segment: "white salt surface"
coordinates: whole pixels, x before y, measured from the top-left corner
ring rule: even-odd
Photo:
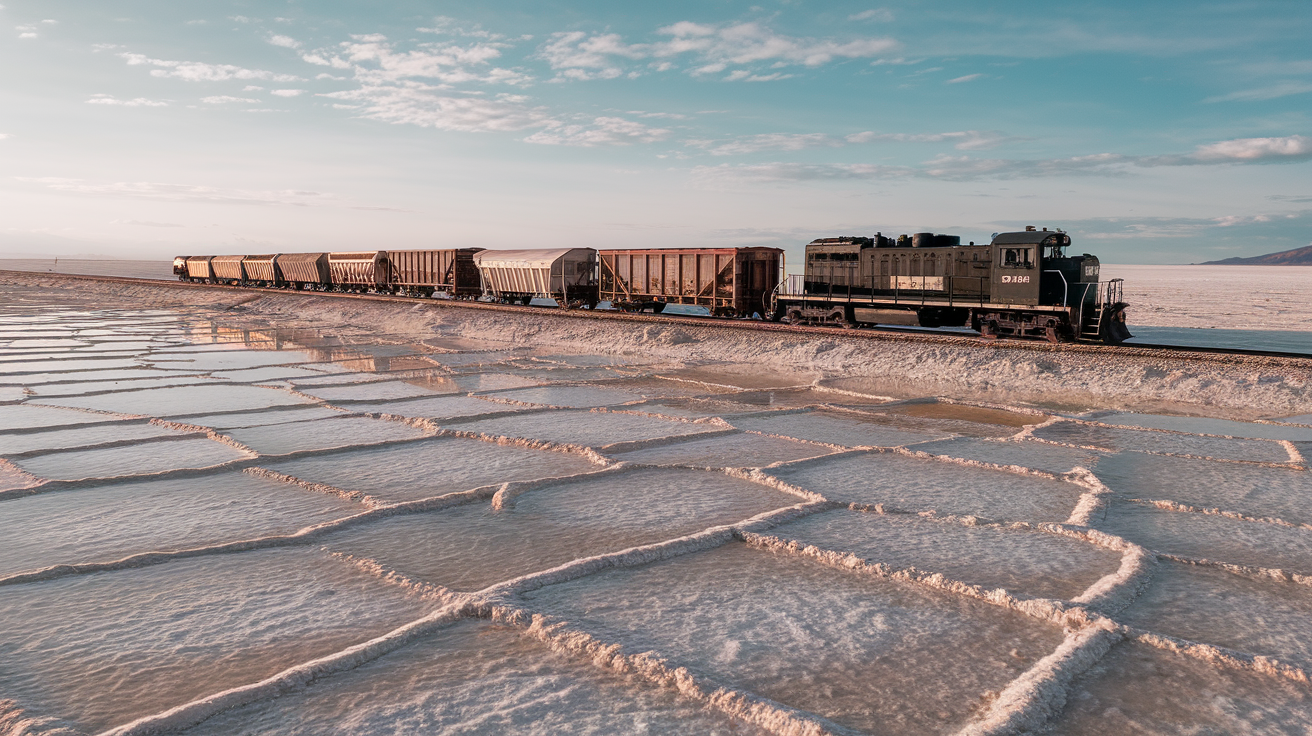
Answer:
[[[0,507],[0,538],[4,539],[4,554],[0,558],[0,576],[58,565],[92,561],[105,562],[140,553],[189,549],[280,534],[291,534],[309,525],[362,512],[360,505],[338,496],[312,492],[297,486],[259,478],[237,471],[227,471],[199,484],[194,478],[112,483],[35,495],[4,502]]]
[[[330,732],[366,734],[437,733],[487,733],[546,736],[564,733],[633,735],[672,733],[692,733],[720,736],[758,732],[659,688],[629,682],[586,663],[555,652],[506,628],[478,622],[456,624],[401,651],[337,677],[318,682],[296,693],[222,714],[185,733],[189,736],[240,736],[269,733],[305,736]]]
[[[1075,507],[1082,489],[1072,483],[1000,471],[908,457],[900,454],[874,452],[813,461],[771,471],[779,478],[842,502],[864,504],[884,504],[903,511],[934,511],[940,514],[972,515],[997,520],[1063,521]]]
[[[180,728],[209,713],[196,703],[159,722],[165,709],[241,687],[196,733],[441,732],[579,733],[950,732],[988,722],[1019,732],[1298,732],[1307,725],[1307,687],[1268,668],[1242,672],[1206,645],[1234,648],[1233,664],[1264,654],[1312,670],[1307,629],[1312,552],[1304,525],[1312,523],[1304,428],[1232,420],[1280,415],[1307,420],[1304,374],[1261,364],[1181,366],[1093,354],[875,342],[651,325],[637,330],[566,319],[543,309],[528,320],[449,305],[412,308],[303,295],[235,303],[229,292],[25,282],[0,274],[0,429],[0,736],[67,727],[90,733],[141,717],[158,719],[148,730]],[[1088,598],[1117,623],[1180,638],[1181,655],[1100,636],[1078,601]],[[1143,430],[1063,422],[1026,440],[1023,427],[1049,421],[1034,406]],[[943,459],[868,451],[809,458],[834,447],[899,443]],[[173,419],[220,433],[163,442],[181,431],[124,415]],[[41,484],[43,479],[159,472],[164,478]],[[501,622],[422,619],[453,599],[470,607],[446,609]],[[1214,561],[1191,566],[1141,553],[1136,543],[1166,555]],[[618,462],[687,464],[701,468],[610,467]],[[284,689],[254,683],[290,667]],[[483,436],[414,439],[440,428]],[[795,486],[834,502],[803,505]],[[606,454],[554,447],[547,443],[585,444]],[[704,470],[774,465],[764,472]],[[360,414],[412,416],[410,424]],[[587,411],[619,401],[625,411]]]
[[[988,692],[1002,687],[1061,641],[1060,629],[984,604],[925,592],[825,567],[813,562],[733,545],[622,574],[610,573],[525,594],[530,607],[553,614],[605,642],[619,643],[632,654],[654,649],[674,659],[673,663],[860,730],[896,734],[952,732],[986,701]]]
[[[83,730],[97,731],[175,706],[211,692],[259,680],[291,665],[359,643],[422,614],[422,605],[403,592],[311,548],[261,551],[8,587],[0,598],[0,630],[7,631],[5,666],[0,672],[0,690],[24,703],[30,713],[65,718]]]
[[[1312,314],[1307,307],[1306,295],[1312,292],[1312,268],[1279,266],[1160,266],[1103,264],[1102,279],[1124,278],[1124,299],[1132,305],[1129,319],[1131,327],[1136,324],[1181,327],[1287,330],[1312,331]]]

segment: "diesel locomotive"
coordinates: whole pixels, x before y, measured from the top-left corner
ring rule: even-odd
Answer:
[[[774,293],[769,315],[795,323],[818,323],[852,327],[875,324],[932,327],[969,326],[985,337],[1038,337],[1052,342],[1081,340],[1118,344],[1131,336],[1126,327],[1121,278],[1100,282],[1100,264],[1096,255],[1067,255],[1071,240],[1067,233],[1028,226],[1024,232],[995,233],[989,244],[961,244],[959,236],[925,233],[888,238],[879,233],[872,237],[819,238],[806,246],[805,271],[800,285],[783,283]]]
[[[995,234],[989,244],[961,244],[959,236],[924,233],[889,238],[884,236],[820,238],[806,245],[804,275],[784,278],[784,251],[774,248],[595,250],[588,248],[508,250],[460,249],[417,251],[375,251],[233,256],[178,256],[173,271],[183,281],[306,290],[472,298],[526,305],[534,298],[552,298],[562,307],[593,306],[604,301],[621,310],[661,312],[669,303],[704,307],[715,317],[752,317],[795,324],[825,324],[849,328],[867,325],[939,327],[969,326],[984,336],[1117,343],[1129,337],[1120,279],[1100,282],[1100,263],[1092,254],[1066,255],[1072,239],[1065,232],[1029,227],[1024,231]]]

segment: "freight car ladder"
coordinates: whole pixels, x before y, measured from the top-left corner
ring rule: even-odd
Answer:
[[[1104,324],[1116,310],[1123,306],[1122,289],[1123,279],[1115,279],[1101,284],[1091,310],[1083,316],[1079,340],[1100,341],[1104,340]]]

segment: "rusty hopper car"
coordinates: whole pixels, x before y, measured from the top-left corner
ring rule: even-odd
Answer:
[[[248,255],[241,260],[247,282],[260,286],[276,286],[282,282],[280,272],[276,265],[276,255]]]
[[[716,316],[748,316],[767,313],[768,297],[781,279],[783,251],[777,248],[749,247],[734,248],[603,250],[598,252],[600,276],[599,297],[626,311],[648,309],[659,312],[668,304],[685,304],[703,306]]]
[[[214,277],[210,266],[211,256],[194,256],[186,258],[186,269],[188,280],[195,281],[209,281]]]
[[[243,256],[235,255],[217,256],[212,258],[210,263],[214,279],[220,282],[227,282],[236,283],[244,280],[242,265]]]
[[[297,289],[306,289],[325,290],[329,284],[328,253],[299,253],[297,254],[281,254],[275,257],[275,265],[285,282]]]
[[[473,255],[474,261],[479,270],[483,293],[500,301],[527,304],[535,297],[553,298],[562,306],[571,306],[585,303],[595,306],[597,301],[596,266],[596,251],[589,248],[565,248],[561,249],[500,250],[485,250]]]
[[[475,297],[481,294],[479,272],[473,257],[482,248],[466,248],[462,249],[388,251],[389,273],[387,284],[392,291],[412,296],[431,296],[436,292],[443,292],[452,297]]]
[[[386,251],[372,251],[368,252],[335,252],[327,254],[331,286],[338,290],[361,291],[375,289],[387,283],[388,275],[388,255]]]
[[[894,240],[881,236],[818,239],[807,245],[804,285],[800,294],[777,294],[771,318],[789,317],[790,322],[825,322],[849,326],[864,324],[916,325],[930,327],[969,325],[987,337],[1040,337],[1052,341],[1077,339],[1117,343],[1131,336],[1126,329],[1120,279],[1101,282],[1099,259],[1089,254],[1066,256],[1070,235],[1029,227],[1026,231],[996,234],[990,243],[961,245],[958,237],[923,233]]]

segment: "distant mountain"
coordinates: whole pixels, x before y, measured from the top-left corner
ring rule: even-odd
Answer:
[[[1206,262],[1199,265],[1283,265],[1312,266],[1312,244],[1301,248],[1251,257],[1233,257],[1221,260]]]

